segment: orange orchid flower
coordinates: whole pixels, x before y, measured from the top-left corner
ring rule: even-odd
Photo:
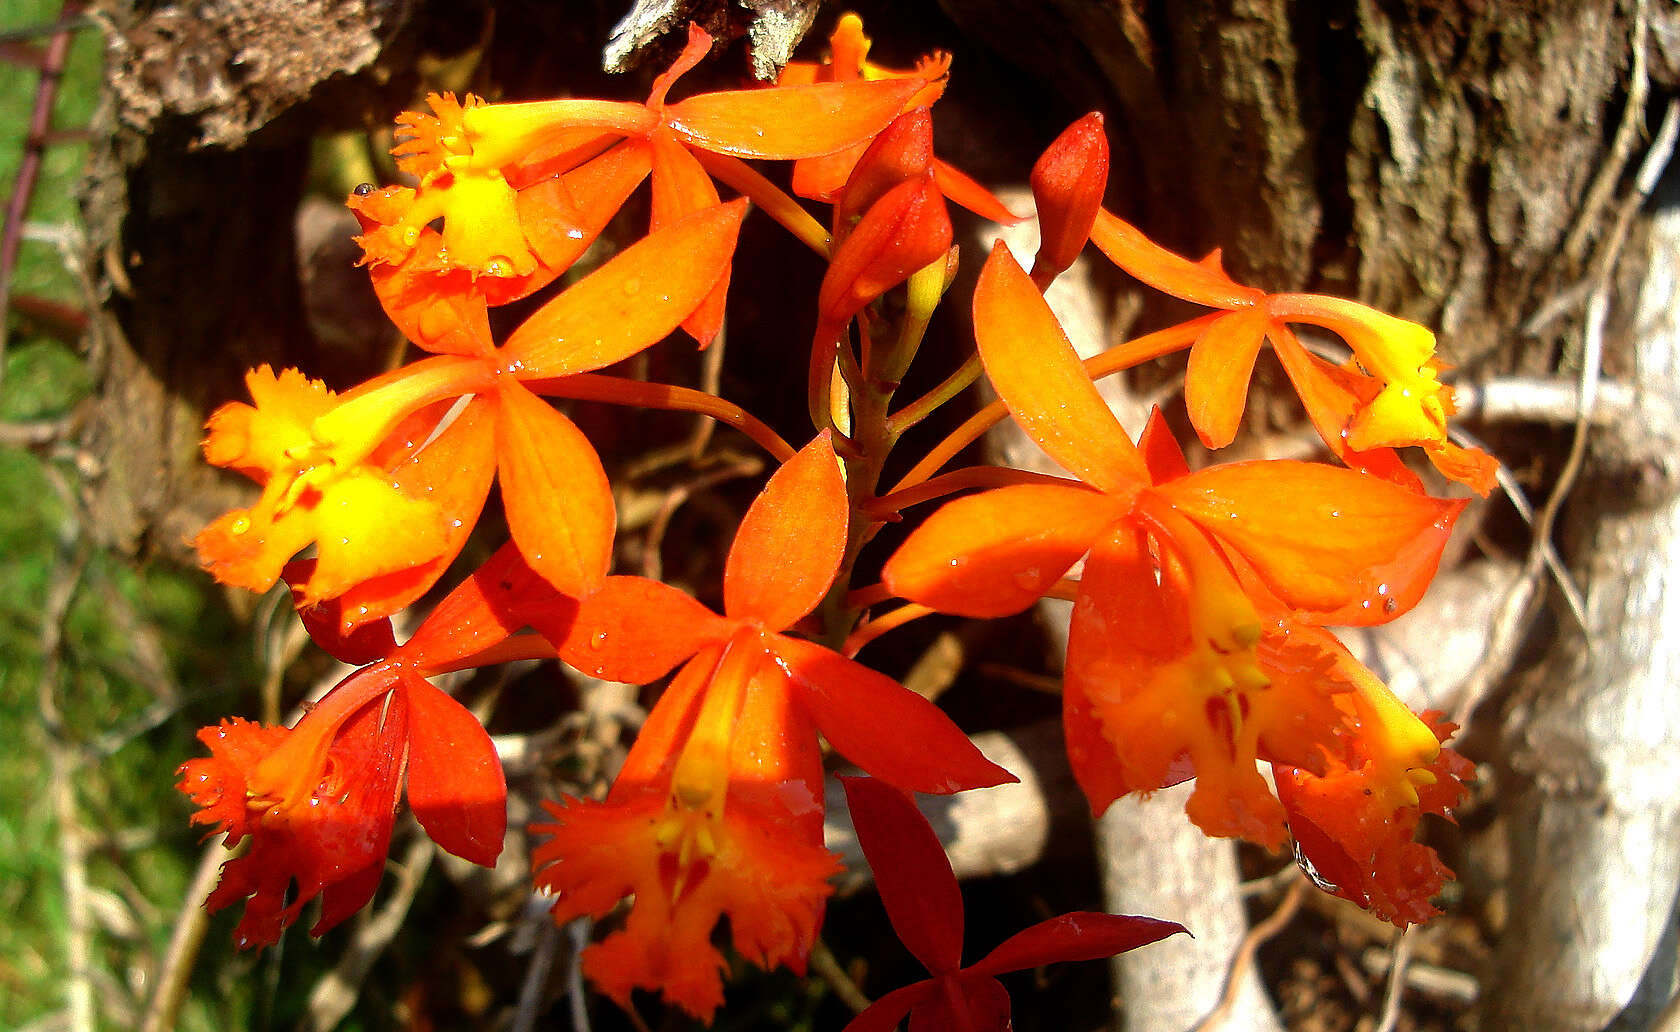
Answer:
[[[904,101],[902,112],[929,107],[944,93],[952,58],[942,50],[921,58],[913,70],[895,70],[866,60],[873,41],[864,35],[862,19],[852,12],[841,16],[830,39],[829,57],[819,62],[790,61],[776,80],[779,87],[834,83],[911,81],[926,83]],[[795,161],[792,185],[795,195],[824,202],[836,202],[868,144],[864,141],[832,153]],[[932,160],[932,171],[939,190],[950,200],[991,221],[1007,225],[1022,221],[979,183],[941,159]]]
[[[712,92],[669,103],[667,92],[711,50],[712,37],[691,24],[688,43],[670,69],[656,79],[646,104],[576,99],[488,105],[475,96],[430,95],[431,114],[409,112],[399,117],[398,165],[420,179],[417,189],[389,195],[386,211],[362,238],[369,262],[402,266],[418,248],[426,265],[464,271],[475,286],[509,301],[548,280],[581,251],[580,241],[598,231],[629,195],[623,178],[612,180],[613,188],[568,202],[571,174],[622,139],[625,152],[610,159],[616,170],[652,168],[653,232],[720,201],[711,177],[718,175],[780,218],[791,214],[795,204],[737,159],[796,159],[829,153],[873,138],[921,86],[915,80],[812,84],[795,87]],[[720,328],[728,277],[727,267],[704,302],[685,318],[684,329],[706,346]],[[427,237],[427,224],[441,217],[444,226],[437,238]],[[512,279],[510,287],[495,286],[496,279]]]
[[[178,786],[200,809],[191,820],[224,832],[229,849],[250,836],[251,849],[224,864],[221,880],[205,905],[213,912],[243,900],[246,908],[234,934],[240,948],[272,944],[309,901],[320,895],[323,913],[310,932],[319,936],[367,903],[381,879],[400,792],[405,786],[409,806],[426,832],[442,849],[480,865],[493,866],[502,846],[506,822],[505,783],[493,744],[472,713],[426,680],[429,675],[460,667],[472,657],[507,643],[520,626],[507,615],[507,594],[542,595],[542,583],[509,547],[448,596],[403,646],[380,650],[379,639],[391,642],[389,622],[364,628],[356,647],[384,653],[336,685],[289,730],[232,718],[198,733],[212,755],[183,763]]]
[[[975,291],[974,317],[981,358],[997,391],[1028,435],[1083,483],[1021,483],[949,502],[917,529],[885,566],[882,580],[897,594],[940,611],[987,618],[1019,611],[1050,590],[1075,561],[1087,557],[1076,594],[1064,691],[1064,718],[1074,770],[1098,812],[1122,793],[1160,788],[1193,772],[1199,781],[1190,814],[1210,834],[1243,836],[1273,847],[1284,841],[1284,812],[1254,768],[1261,757],[1312,769],[1324,738],[1344,723],[1329,697],[1354,686],[1331,675],[1311,623],[1380,623],[1415,605],[1433,574],[1461,502],[1437,500],[1353,470],[1289,461],[1240,463],[1189,473],[1158,416],[1135,447],[1099,397],[1037,288],[1001,245],[992,253]],[[1253,595],[1302,628],[1291,637],[1269,626]]]
[[[845,549],[848,507],[838,463],[826,431],[778,470],[748,512],[726,562],[723,616],[676,590],[638,577],[612,577],[554,629],[533,618],[567,662],[599,677],[641,683],[684,663],[636,740],[624,770],[603,803],[570,800],[549,808],[556,821],[531,829],[553,837],[534,852],[538,886],[559,894],[555,920],[604,914],[626,895],[636,899],[626,926],[584,955],[585,972],[608,994],[624,1002],[634,987],[659,989],[673,1002],[705,1020],[721,1001],[721,959],[709,941],[717,920],[728,915],[737,949],[759,965],[803,967],[837,865],[821,846],[822,801],[819,732],[852,761],[893,783],[944,794],[1013,780],[1010,774],[986,760],[935,706],[877,672],[785,631],[812,611],[829,591]]]
[[[208,421],[205,451],[211,463],[239,470],[265,486],[256,505],[227,514],[200,533],[195,543],[204,563],[223,582],[262,591],[274,584],[287,560],[313,542],[321,560],[298,596],[303,606],[344,598],[343,615],[350,625],[388,615],[413,601],[439,577],[475,523],[494,472],[500,480],[512,536],[534,568],[564,593],[581,596],[600,584],[610,564],[615,512],[608,482],[592,446],[572,422],[532,391],[554,392],[568,378],[618,362],[664,338],[704,300],[728,263],[746,202],[737,201],[687,216],[633,245],[549,301],[496,348],[484,327],[456,326],[444,335],[472,345],[410,364],[338,396],[298,374],[258,370],[248,377],[254,404],[225,404]]]
[[[1175,297],[1228,312],[1207,324],[1192,346],[1184,391],[1192,423],[1208,448],[1225,447],[1234,438],[1244,407],[1248,383],[1259,348],[1268,340],[1305,403],[1312,422],[1333,453],[1350,466],[1413,485],[1417,482],[1387,449],[1417,445],[1444,475],[1486,496],[1493,486],[1497,462],[1479,450],[1460,447],[1447,438],[1447,419],[1455,412],[1451,388],[1439,382],[1434,335],[1423,327],[1351,301],[1309,294],[1272,294],[1236,283],[1224,272],[1218,250],[1195,263],[1159,247],[1132,226],[1104,210],[1098,213],[1090,238],[1115,264],[1141,281]],[[1351,347],[1352,360],[1338,367],[1307,352],[1288,327],[1293,323],[1316,326],[1338,335]]]
[[[1321,773],[1279,766],[1275,768],[1278,793],[1304,864],[1321,888],[1364,907],[1400,927],[1425,921],[1439,912],[1429,901],[1453,875],[1432,849],[1412,840],[1421,815],[1431,813],[1450,818],[1450,809],[1462,799],[1475,765],[1448,747],[1441,747],[1435,760],[1424,770],[1411,772],[1414,779],[1426,773],[1428,780],[1417,785],[1410,801],[1386,799],[1372,786],[1395,782],[1372,773],[1385,762],[1392,762],[1364,736],[1345,736]],[[1431,710],[1419,718],[1442,743],[1456,728]]]

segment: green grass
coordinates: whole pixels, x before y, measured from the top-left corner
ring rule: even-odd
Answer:
[[[196,751],[191,730],[211,717],[202,699],[219,689],[221,696],[209,710],[231,709],[230,691],[250,684],[251,664],[203,643],[241,639],[203,577],[194,571],[139,569],[116,557],[87,552],[79,537],[73,491],[82,472],[71,443],[30,451],[0,446],[0,725],[0,937],[0,1028],[25,1028],[62,1012],[66,1005],[66,915],[59,828],[48,790],[49,734],[42,718],[42,626],[49,599],[80,568],[62,623],[60,663],[52,694],[62,714],[62,739],[76,752],[76,820],[86,843],[91,912],[96,916],[90,944],[93,992],[102,1027],[124,1027],[143,1004],[199,854],[197,835],[185,823],[190,807],[172,788],[175,765]],[[90,395],[90,377],[84,360],[69,344],[30,334],[27,321],[12,319],[0,396],[0,423],[64,419]],[[48,148],[25,224],[48,237],[76,233],[75,187],[86,158],[87,143],[60,143]],[[35,69],[0,63],[0,193],[9,193],[20,163],[39,76]],[[182,1029],[244,1027],[251,995],[226,962],[201,964],[193,997],[182,1016]],[[59,245],[24,239],[12,292],[86,309],[85,291]],[[103,43],[91,29],[77,35],[55,111],[55,129],[87,126],[98,100]],[[10,0],[0,18],[0,31],[50,23],[59,15],[56,0]]]

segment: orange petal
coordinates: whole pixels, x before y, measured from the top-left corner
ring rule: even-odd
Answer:
[[[791,190],[796,196],[824,202],[833,202],[838,196],[867,147],[868,143],[860,143],[831,154],[798,160],[794,165],[791,180]]]
[[[1358,624],[1381,623],[1406,610],[1420,598],[1434,572],[1454,521],[1466,502],[1431,498],[1362,473],[1325,465],[1279,460],[1214,466],[1156,489],[1175,507],[1250,562],[1261,579],[1290,607],[1322,615],[1332,613]]]
[[[1250,310],[1226,315],[1212,323],[1192,346],[1186,371],[1185,398],[1191,421],[1202,441],[1210,449],[1225,448],[1234,439],[1245,407],[1249,383],[1257,356],[1264,339],[1269,319],[1262,311]]]
[[[944,794],[1017,781],[1016,777],[985,758],[973,744],[937,706],[888,677],[814,643],[777,635],[772,640],[776,656],[787,668],[801,703],[816,726],[841,755],[881,780],[905,790]]]
[[[492,867],[503,846],[507,820],[506,787],[502,767],[490,738],[480,723],[464,706],[421,678],[405,670],[403,678],[411,714],[407,760],[407,797],[411,808],[430,838],[446,851],[481,866]]]
[[[616,515],[609,483],[591,444],[570,420],[518,383],[503,381],[498,394],[501,410],[497,425],[498,471],[509,528],[528,564],[563,594],[580,597],[599,587],[610,567]]]
[[[895,594],[943,612],[976,617],[996,617],[1020,611],[1041,597],[1087,550],[1104,529],[1125,515],[1126,507],[1121,501],[1084,487],[1034,484],[1001,488],[947,503],[914,531],[883,568],[882,579]]]
[[[1054,459],[1093,487],[1121,495],[1147,483],[1147,473],[1140,455],[1097,392],[1073,348],[1036,287],[1000,240],[994,247],[976,285],[973,306],[976,340],[988,377],[1022,429]]]
[[[416,668],[438,668],[474,654],[505,640],[527,624],[521,606],[554,598],[554,591],[524,560],[513,541],[506,543],[434,607],[421,625],[401,648],[402,656]]]
[[[1182,299],[1215,308],[1233,309],[1257,305],[1265,296],[1265,292],[1236,283],[1223,271],[1216,252],[1201,262],[1193,262],[1159,246],[1134,227],[1103,209],[1099,209],[1090,238],[1116,265],[1145,284]]]
[[[566,662],[589,676],[633,684],[645,684],[655,680],[708,644],[723,641],[732,626],[690,596],[674,587],[640,577],[609,576],[599,588],[579,601],[576,614],[560,635],[550,638]],[[537,630],[552,634],[549,629],[539,626]]]
[[[817,607],[831,586],[846,547],[848,521],[848,493],[826,430],[774,473],[759,496],[748,509],[728,556],[723,585],[726,612],[733,618],[754,620],[773,631],[785,629]]]
[[[687,216],[636,243],[549,302],[517,328],[501,350],[505,368],[522,379],[568,375],[597,369],[633,355],[666,336],[700,305],[729,264],[746,201],[738,200]]]
[[[747,158],[789,160],[829,154],[871,139],[899,114],[908,99],[926,84],[918,78],[873,81],[837,82],[701,94],[665,107],[666,124],[693,146]]]
[[[718,205],[721,201],[712,180],[691,153],[666,132],[657,132],[651,139],[653,152],[652,230],[657,231],[686,215]],[[715,338],[722,325],[730,272],[727,266],[697,309],[683,321],[682,327],[704,348]]]
[[[987,189],[966,174],[942,160],[935,159],[933,166],[934,179],[941,193],[954,203],[990,221],[1004,225],[1015,225],[1024,219],[1011,211]]]

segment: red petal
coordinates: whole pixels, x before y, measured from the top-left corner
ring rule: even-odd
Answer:
[[[1366,474],[1325,465],[1278,460],[1231,464],[1210,468],[1157,488],[1178,509],[1248,560],[1263,581],[1290,607],[1322,615],[1334,612],[1343,623],[1383,623],[1416,604],[1432,577],[1463,500],[1436,500]]]
[[[833,583],[847,541],[848,507],[846,488],[826,430],[773,473],[766,486],[747,511],[728,556],[723,587],[726,613],[735,618],[756,620],[771,631],[783,630],[816,608]]]
[[[935,983],[930,980],[924,980],[892,991],[878,999],[846,1025],[842,1032],[895,1032],[904,1018],[910,1011],[932,997],[935,991]]]
[[[431,839],[447,852],[485,867],[492,867],[502,849],[507,820],[506,783],[494,745],[477,719],[461,704],[421,678],[405,671],[403,678],[410,710],[407,795],[411,809]]]
[[[389,618],[381,618],[350,629],[353,625],[345,624],[341,599],[329,599],[317,605],[302,605],[299,599],[300,591],[293,587],[294,603],[299,604],[298,614],[304,627],[316,644],[334,658],[351,666],[367,665],[388,657],[396,647],[393,627]],[[288,563],[282,570],[282,578],[291,586],[301,585],[312,576],[316,563],[315,559],[301,559]]]
[[[502,545],[483,565],[439,602],[402,648],[403,656],[418,667],[438,667],[472,655],[507,639],[528,623],[522,609],[559,596],[551,586],[525,562],[514,542]]]
[[[952,501],[938,510],[914,531],[883,568],[882,579],[895,594],[943,612],[976,617],[996,617],[1018,612],[1037,600],[1085,553],[1104,529],[1125,515],[1126,507],[1122,501],[1078,485],[1027,484],[1001,488]]]
[[[501,417],[497,422],[497,454],[503,501],[510,530],[527,562],[560,592],[577,598],[599,587],[611,564],[616,515],[610,484],[590,443],[570,420],[516,382],[504,381],[500,386]]]
[[[817,728],[844,757],[874,776],[906,790],[943,794],[1017,781],[1012,774],[988,760],[937,706],[886,676],[813,643],[774,634],[771,638],[776,655],[785,666]]]
[[[637,353],[669,334],[700,305],[729,264],[746,201],[740,199],[687,216],[634,244],[539,309],[512,334],[501,351],[504,367],[522,379],[559,376],[595,370]]]
[[[1242,417],[1253,367],[1270,321],[1266,314],[1257,310],[1248,310],[1218,318],[1192,346],[1186,372],[1185,399],[1191,421],[1205,445],[1211,449],[1225,448],[1234,439]]]
[[[638,577],[616,576],[607,578],[599,589],[579,601],[575,617],[551,639],[566,662],[589,676],[633,684],[645,684],[657,679],[706,645],[726,639],[731,625],[682,591],[664,584]],[[537,630],[552,633],[539,624]]]
[[[1035,282],[1043,283],[1071,266],[1087,242],[1107,184],[1110,157],[1101,112],[1091,112],[1065,129],[1036,162],[1029,177],[1037,209],[1041,242],[1033,269]]]
[[[905,102],[926,84],[918,78],[828,83],[700,94],[665,108],[666,124],[693,146],[747,158],[786,160],[821,156],[867,141],[881,131],[903,109]]]
[[[929,175],[901,183],[885,193],[867,212],[835,251],[819,292],[819,338],[835,337],[851,317],[869,303],[946,253],[951,244],[952,230],[945,204]]]
[[[963,904],[957,881],[939,839],[912,800],[903,791],[871,778],[841,777],[859,843],[870,864],[883,905],[898,937],[926,968],[937,975],[955,972],[961,965],[963,930]]]
[[[1143,462],[1119,423],[1098,394],[1075,351],[1038,290],[1001,241],[996,244],[976,284],[973,305],[976,340],[988,377],[1022,429],[1052,458],[1093,486],[1111,493],[1129,492],[1148,480]]]
[[[1154,407],[1137,444],[1153,483],[1160,484],[1188,475],[1189,468],[1183,452],[1159,408]]]
[[[921,177],[929,170],[933,159],[932,122],[930,110],[917,108],[898,117],[871,142],[851,170],[834,212],[834,224],[839,236],[849,233],[853,223],[891,189],[904,181]]]
[[[1143,917],[1075,911],[1041,922],[1009,938],[980,961],[965,970],[965,974],[996,975],[1007,972],[1025,970],[1056,962],[1094,960],[1113,956],[1189,930],[1174,922]]]

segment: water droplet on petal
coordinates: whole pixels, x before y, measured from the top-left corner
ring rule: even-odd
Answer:
[[[1385,598],[1383,602],[1383,608],[1385,613],[1393,614],[1399,608],[1398,600],[1391,596]]]
[[[249,518],[242,515],[231,521],[229,527],[229,532],[236,536],[243,535],[249,532],[251,528],[251,522]]]

